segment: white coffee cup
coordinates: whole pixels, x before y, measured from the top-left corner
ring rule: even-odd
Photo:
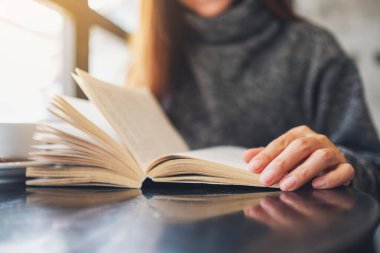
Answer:
[[[0,158],[22,160],[26,160],[30,151],[31,151],[31,146],[36,142],[32,139],[36,128],[36,124],[28,123],[0,123]]]

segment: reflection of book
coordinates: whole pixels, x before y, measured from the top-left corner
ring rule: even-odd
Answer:
[[[27,203],[46,206],[77,207],[91,207],[107,205],[119,203],[137,198],[138,206],[143,206],[146,211],[152,211],[159,214],[162,219],[171,222],[187,222],[216,217],[234,213],[241,211],[245,208],[258,205],[263,198],[273,196],[278,196],[279,192],[244,193],[226,194],[199,194],[177,195],[154,194],[153,196],[145,197],[139,189],[108,189],[103,188],[99,189],[94,188],[90,189],[79,188],[29,188],[26,189],[27,195]]]
[[[63,97],[55,97],[50,110],[53,114],[62,120],[63,124],[48,124],[40,125],[36,138],[45,145],[36,146],[39,150],[31,154],[32,159],[49,163],[55,166],[28,167],[27,172],[28,179],[27,185],[103,185],[136,188],[140,188],[143,182],[147,177],[157,182],[190,182],[216,184],[256,186],[262,186],[257,175],[249,172],[248,167],[242,160],[242,154],[243,148],[235,147],[216,147],[200,150],[190,151],[182,138],[172,126],[157,102],[151,94],[145,90],[140,90],[117,87],[97,80],[81,70],[77,70],[77,75],[73,75],[77,82],[89,98],[90,102],[73,98]]]
[[[77,207],[84,206],[82,207],[95,206],[109,204],[127,200],[141,195],[141,191],[138,189],[127,189],[115,190],[117,189],[109,190],[101,189],[97,190],[93,189],[80,189],[58,188],[53,189],[51,188],[27,188],[27,202],[36,204],[57,206],[70,206]]]
[[[164,218],[174,222],[178,221],[182,222],[198,220],[230,214],[243,210],[245,208],[258,205],[263,197],[274,196],[278,195],[278,192],[265,192],[261,193],[225,194],[203,195],[170,196],[160,195],[151,197],[148,202],[150,206],[159,212],[162,216]]]

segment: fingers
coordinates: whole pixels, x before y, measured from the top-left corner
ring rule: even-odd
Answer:
[[[301,126],[293,128],[278,138],[274,140],[266,146],[264,150],[263,150],[252,159],[249,164],[250,166],[250,170],[255,173],[259,173],[276,157],[288,146],[291,142],[300,137],[306,137],[314,133],[309,127],[305,126]]]
[[[326,169],[336,165],[342,162],[336,154],[336,150],[331,148],[326,148],[322,149],[319,149],[312,154],[306,161],[296,168],[284,178],[280,182],[280,188],[284,191],[290,191],[298,189],[300,187],[315,177],[321,172]],[[325,182],[326,177],[321,178],[321,182]],[[349,180],[349,178],[346,179]]]
[[[271,185],[278,182],[286,174],[302,161],[313,153],[316,149],[322,148],[323,145],[316,136],[314,136],[299,138],[291,142],[287,148],[282,152],[273,160],[269,164],[262,172],[260,179],[264,185]]]
[[[348,182],[353,178],[354,174],[354,170],[353,166],[347,163],[342,163],[338,165],[337,165],[335,169],[323,175],[316,178],[312,181],[312,184],[315,189],[327,189],[336,187],[344,184]]]
[[[253,148],[245,150],[243,154],[243,160],[247,163],[252,159],[260,152],[265,148],[263,147],[259,147],[257,148]]]
[[[260,179],[263,184],[267,186],[280,182],[280,188],[284,191],[291,191],[297,189],[306,183],[313,179],[313,187],[317,189],[326,189],[349,183],[353,176],[355,170],[347,162],[344,156],[335,145],[331,142],[327,136],[316,133],[306,126],[301,126],[292,129],[270,143],[264,148],[255,148],[245,151],[243,155],[244,160],[249,163],[250,170],[255,173],[261,173]]]
[[[250,170],[255,173],[259,173],[276,157],[297,137],[295,135],[289,132],[288,132],[273,141],[269,144],[259,153],[249,162]]]

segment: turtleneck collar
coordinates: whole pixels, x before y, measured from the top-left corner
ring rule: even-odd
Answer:
[[[263,0],[235,0],[236,2],[224,12],[217,16],[213,17],[203,17],[185,8],[184,13],[185,22],[189,28],[191,33],[191,38],[198,39],[212,43],[225,43],[242,40],[249,36],[260,33],[276,23],[278,23],[278,21],[268,9],[263,4]]]

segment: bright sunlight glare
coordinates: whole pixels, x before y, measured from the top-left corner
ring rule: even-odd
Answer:
[[[56,11],[33,0],[0,0],[0,39],[1,43],[0,54],[0,122],[34,122],[42,119],[46,117],[46,98],[49,93],[60,93],[62,89],[61,77],[62,73],[63,57],[63,40],[64,17]]]

